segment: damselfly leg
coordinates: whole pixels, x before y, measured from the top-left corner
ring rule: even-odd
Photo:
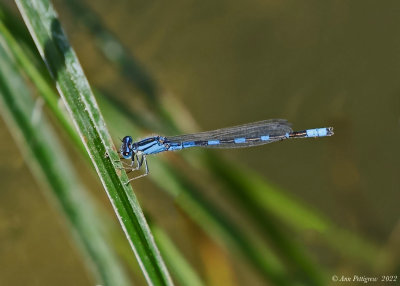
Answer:
[[[129,179],[128,183],[139,178],[146,176],[149,174],[149,167],[148,169],[147,159],[145,155],[143,153],[141,156],[140,161],[137,154],[135,154],[137,159],[137,166],[135,170],[139,170],[143,164],[144,162],[145,169],[145,173],[138,176],[134,177],[130,179]]]
[[[145,173],[134,177],[129,179],[128,183],[134,180],[148,175],[149,174],[149,170],[147,162],[146,156],[143,154],[134,153],[131,160],[131,163],[129,164],[121,160],[122,167],[119,167],[119,169],[123,169],[127,171],[127,174],[134,171],[140,170],[144,163],[145,169]]]

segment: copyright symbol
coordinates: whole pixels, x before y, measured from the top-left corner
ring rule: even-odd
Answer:
[[[333,283],[334,282],[338,281],[338,276],[337,275],[333,275],[332,278]]]

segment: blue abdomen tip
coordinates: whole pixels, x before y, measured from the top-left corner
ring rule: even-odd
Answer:
[[[306,130],[307,136],[308,137],[320,137],[329,136],[333,135],[333,128],[331,127],[327,128],[319,128]]]

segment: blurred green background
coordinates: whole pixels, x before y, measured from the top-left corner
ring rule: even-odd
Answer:
[[[400,223],[399,219],[400,169],[400,82],[398,78],[400,71],[400,3],[396,1],[161,1],[58,1],[53,1],[63,26],[93,88],[112,99],[121,103],[126,110],[146,116],[151,121],[158,116],[158,108],[148,103],[143,95],[159,97],[162,104],[184,131],[203,131],[271,118],[284,118],[292,122],[294,130],[330,126],[334,126],[335,136],[328,138],[288,141],[249,149],[221,150],[217,153],[233,165],[250,169],[293,200],[330,221],[339,230],[356,236],[373,249],[374,256],[369,259],[345,254],[335,237],[329,242],[314,228],[292,229],[276,217],[279,230],[301,247],[313,263],[321,268],[322,284],[329,284],[331,275],[400,275]],[[0,285],[94,285],[94,281],[64,226],[64,221],[52,207],[29,171],[5,124],[1,118],[0,165]],[[154,221],[164,229],[206,285],[275,285],[257,272],[249,263],[232,253],[229,246],[218,243],[192,221],[176,202],[148,178],[134,182],[134,189],[141,204]],[[260,236],[250,218],[237,209],[229,196],[229,188],[207,174],[189,169],[176,154],[161,154],[205,190],[208,198],[255,237]],[[76,168],[93,195],[117,223],[107,198],[96,176],[83,159],[74,159]],[[121,46],[102,43],[105,27],[126,50],[136,66],[137,74],[123,65],[118,67],[115,61],[121,50]],[[145,285],[132,253],[126,253],[125,265],[135,285]],[[175,135],[167,127],[151,130],[139,124],[145,134]],[[77,151],[69,145],[67,137],[59,130],[72,158],[77,157]],[[17,18],[21,17],[11,1],[1,1]],[[120,137],[131,134],[131,130],[113,128],[111,132]],[[117,248],[129,250],[125,239],[118,239]],[[115,236],[123,237],[122,231],[115,226]],[[150,173],[156,162],[149,156]],[[188,150],[182,152],[196,152],[202,157],[205,152]]]

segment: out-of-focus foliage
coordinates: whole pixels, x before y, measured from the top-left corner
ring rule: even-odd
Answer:
[[[338,54],[330,61],[319,54],[308,56],[300,52],[324,47],[335,35],[321,19],[348,19],[346,15],[338,12],[343,18],[333,16],[334,6],[317,4],[315,14],[301,8],[305,15],[321,15],[306,23],[301,15],[282,5],[267,8],[249,1],[247,11],[233,3],[193,4],[140,4],[133,2],[129,16],[131,29],[120,26],[125,18],[123,3],[117,3],[105,14],[107,4],[70,0],[56,5],[87,72],[95,84],[97,100],[111,134],[118,144],[118,138],[128,134],[137,139],[155,131],[166,135],[197,131],[191,113],[197,117],[203,111],[198,98],[209,106],[204,122],[214,121],[213,126],[222,127],[234,111],[241,119],[255,120],[267,118],[250,118],[252,113],[270,117],[290,117],[315,126],[329,122],[337,130],[334,137],[318,141],[291,142],[280,146],[268,146],[269,153],[263,149],[239,151],[239,159],[226,159],[229,153],[198,150],[162,155],[149,159],[151,175],[135,184],[141,202],[157,224],[155,235],[174,281],[182,285],[233,285],[270,283],[274,285],[326,285],[333,275],[367,273],[371,276],[394,271],[399,264],[396,257],[396,226],[386,242],[341,221],[344,217],[334,217],[328,206],[305,204],[300,197],[302,193],[320,197],[314,202],[328,202],[338,208],[340,201],[349,195],[342,190],[355,191],[353,199],[362,197],[359,171],[355,166],[355,158],[349,158],[352,134],[346,130],[350,124],[345,120],[346,108],[357,110],[355,105],[346,104],[346,94],[323,95],[325,90],[321,83],[330,79],[327,69],[317,75],[320,63],[330,67],[331,76],[341,74],[334,71],[346,55]],[[6,27],[19,42],[12,50],[32,85],[44,99],[57,127],[64,138],[64,145],[83,151],[54,91],[54,82],[49,79],[21,22],[13,13],[3,11],[2,18]],[[114,246],[128,265],[133,264],[127,243],[116,234]],[[288,57],[260,59],[256,58],[269,52],[279,54],[279,42]],[[376,210],[371,209],[357,219],[366,224]],[[206,94],[219,84],[227,90],[210,97]],[[135,283],[144,283],[135,266],[131,266]],[[299,31],[292,31],[275,21],[274,15],[293,28],[299,27]],[[180,100],[199,105],[199,110],[184,108]],[[268,94],[253,98],[261,86],[268,86]],[[252,157],[256,160],[257,172],[247,167]],[[192,69],[200,74],[187,72],[187,60],[192,58]],[[212,56],[220,48],[227,52],[214,60]],[[266,180],[267,176],[276,182],[288,181],[281,187]],[[91,170],[89,163],[80,163],[78,169]],[[328,34],[320,35],[313,31],[319,26]],[[303,61],[305,57],[315,60],[315,66]],[[306,120],[295,115],[305,109]],[[351,13],[351,6],[335,7]],[[187,93],[185,79],[193,84]],[[338,31],[347,25],[338,20]],[[292,67],[305,72],[293,75]],[[299,87],[292,97],[291,85]],[[93,189],[98,190],[98,185],[89,182]],[[241,69],[248,69],[248,78]],[[224,42],[232,43],[228,50]],[[175,90],[177,96],[165,90]],[[291,55],[297,49],[298,57]],[[272,37],[265,41],[264,34]],[[285,188],[294,192],[290,196]],[[138,54],[141,62],[132,55]],[[224,65],[231,67],[228,72]]]

